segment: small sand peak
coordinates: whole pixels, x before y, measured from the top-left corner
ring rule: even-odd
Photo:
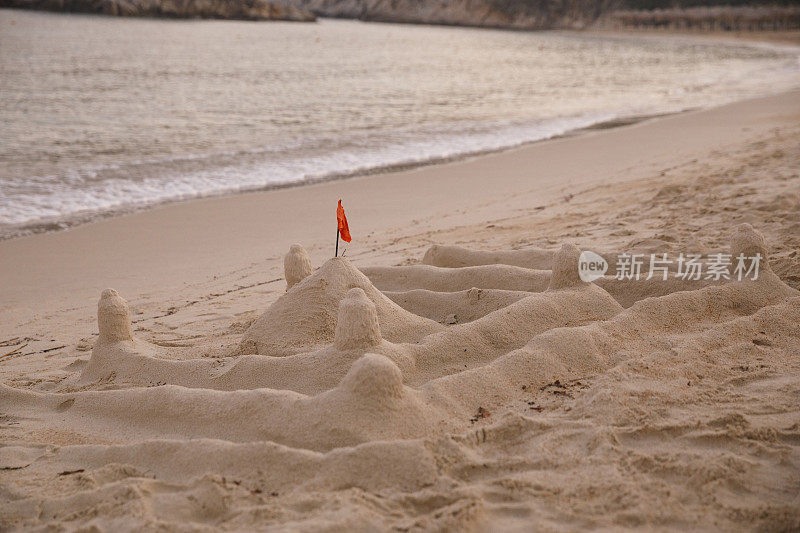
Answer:
[[[334,340],[334,346],[340,350],[348,350],[375,346],[381,342],[381,335],[376,306],[367,296],[364,290],[360,288],[351,288],[340,302]]]
[[[422,262],[423,264],[436,265],[442,260],[441,258],[444,247],[437,244],[432,244],[424,254]]]
[[[125,341],[133,341],[133,335],[129,307],[127,301],[120,296],[115,289],[106,289],[102,291],[98,304],[97,314],[99,333],[97,344],[107,344]]]
[[[363,275],[346,257],[335,257],[327,260],[320,266],[314,274],[314,278],[319,278],[328,282],[336,282],[337,280],[343,283],[348,283],[352,286],[355,286],[355,280]]]
[[[731,258],[734,264],[735,264],[739,255],[742,254],[747,258],[753,257],[759,253],[761,257],[759,266],[761,270],[769,269],[768,258],[768,248],[764,235],[747,223],[737,225],[731,239],[730,248]]]
[[[554,254],[553,261],[552,275],[548,289],[555,290],[573,286],[583,285],[585,283],[580,279],[578,266],[581,252],[579,247],[571,243],[564,243],[558,251]]]
[[[483,291],[481,289],[473,287],[467,291],[467,299],[469,303],[473,305],[477,305],[481,297]]]
[[[335,287],[337,291],[342,290],[347,291],[353,288],[358,287],[366,290],[367,285],[372,286],[368,278],[345,257],[336,257],[327,259],[314,273],[313,277],[316,283],[326,290]]]
[[[383,399],[400,398],[403,394],[403,376],[399,368],[389,359],[381,354],[367,353],[353,363],[350,369],[343,379],[340,385],[341,389],[351,394],[363,397],[364,401],[377,403]]]
[[[307,277],[312,273],[312,266],[310,258],[307,252],[302,245],[296,243],[291,245],[289,251],[284,258],[284,263],[285,277],[287,285],[287,291],[292,287]]]

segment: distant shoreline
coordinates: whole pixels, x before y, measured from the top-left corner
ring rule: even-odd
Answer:
[[[190,202],[200,200],[267,192],[285,189],[298,188],[330,182],[348,180],[361,177],[410,171],[421,168],[459,162],[518,149],[544,142],[594,133],[632,125],[642,122],[688,112],[690,109],[668,113],[662,113],[622,116],[573,129],[561,134],[531,141],[527,141],[497,149],[492,148],[464,153],[454,156],[439,157],[416,162],[389,164],[350,172],[331,174],[299,181],[272,184],[247,190],[226,191],[180,199],[173,199],[142,205],[82,214],[77,214],[40,221],[18,227],[7,235],[0,233],[0,242],[34,235],[59,232],[80,226],[104,220],[138,213],[174,204]]]
[[[585,34],[639,36],[662,36],[687,37],[713,40],[717,42],[723,41],[736,42],[744,42],[800,46],[800,30],[784,31],[702,31],[689,29],[685,30],[644,28],[640,29],[608,28],[609,29],[594,28],[589,30],[574,33]]]
[[[271,2],[267,0],[252,0],[248,2],[241,2],[221,0],[188,0],[184,1],[166,0],[151,1],[145,0],[93,2],[92,0],[0,0],[0,9],[5,8],[56,13],[83,14],[120,17],[170,19],[269,21],[314,22],[317,17],[309,11]]]

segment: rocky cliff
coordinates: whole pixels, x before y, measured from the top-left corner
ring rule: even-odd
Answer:
[[[602,23],[605,27],[631,29],[663,29],[679,31],[687,30],[710,31],[791,31],[800,29],[800,6],[774,6],[714,6],[645,10],[624,10],[616,11],[603,18]]]
[[[521,29],[580,29],[595,25],[606,27],[645,28],[665,27],[680,29],[715,30],[750,30],[793,29],[798,27],[798,11],[797,0],[281,0],[324,17],[353,18],[370,21],[435,24]]]
[[[522,29],[583,28],[595,21],[602,13],[622,6],[622,0],[294,0],[293,4],[321,16],[351,18],[371,21],[436,24]]]
[[[55,11],[104,14],[118,16],[146,16],[170,18],[209,18],[251,20],[276,20],[313,21],[316,17],[312,12],[284,2],[272,2],[264,0],[0,0],[0,7],[6,7]]]
[[[146,16],[184,18],[215,18],[257,20],[285,20],[314,21],[316,16],[357,19],[370,21],[468,26],[532,30],[553,29],[581,29],[593,26],[616,28],[655,28],[717,30],[746,30],[795,29],[800,27],[800,11],[795,0],[0,0],[0,6],[58,11],[97,13],[120,16]]]

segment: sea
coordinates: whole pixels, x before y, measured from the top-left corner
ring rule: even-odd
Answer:
[[[313,23],[138,19],[0,9],[0,239],[67,228],[76,224],[174,201],[291,186],[450,160],[505,149],[623,120],[714,106],[800,87],[800,48],[674,35],[605,35],[559,32],[533,32],[327,20]]]

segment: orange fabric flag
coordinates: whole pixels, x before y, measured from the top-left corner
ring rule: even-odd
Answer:
[[[337,213],[337,222],[339,234],[343,240],[347,242],[351,242],[351,237],[348,224],[343,206],[340,198],[338,202]]]

